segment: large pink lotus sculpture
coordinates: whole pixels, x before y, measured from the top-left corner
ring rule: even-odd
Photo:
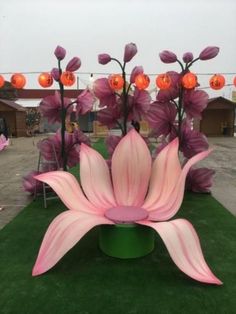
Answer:
[[[84,193],[74,176],[69,173],[58,171],[45,173],[35,177],[39,180],[47,183],[54,189],[69,210],[56,217],[50,225],[44,237],[32,274],[36,276],[46,272],[56,264],[89,230],[98,225],[108,225],[126,223],[133,223],[147,226],[156,230],[164,242],[171,257],[180,270],[197,281],[219,285],[223,283],[211,272],[204,259],[197,234],[190,222],[184,219],[178,219],[167,221],[175,215],[179,209],[183,199],[186,175],[191,166],[208,155],[210,150],[202,152],[189,159],[182,170],[178,157],[178,139],[176,138],[164,148],[153,162],[147,146],[142,138],[135,130],[131,130],[119,143],[115,149],[112,157],[111,176],[106,162],[98,152],[82,143],[80,154],[80,173],[81,183]]]

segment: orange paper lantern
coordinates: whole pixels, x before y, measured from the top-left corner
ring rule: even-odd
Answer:
[[[19,73],[15,73],[17,74],[12,75],[11,80],[11,84],[14,88],[18,89],[22,89],[25,85],[26,84],[26,80],[24,75]]]
[[[210,87],[215,90],[218,90],[224,87],[225,83],[225,79],[224,76],[223,76],[219,74],[216,74],[212,76],[209,81]]]
[[[182,78],[182,84],[184,88],[188,89],[192,89],[196,87],[198,82],[197,81],[197,76],[194,74],[190,72],[188,73],[186,73]]]
[[[236,88],[236,77],[235,75],[233,82],[233,83]]]
[[[123,77],[119,74],[113,74],[115,75],[110,75],[108,79],[109,84],[112,89],[115,90],[120,90],[124,85],[124,81]]]
[[[171,79],[169,75],[165,73],[166,74],[162,74],[158,75],[156,79],[156,83],[157,87],[163,90],[165,90],[169,88],[170,88],[171,84]]]
[[[135,79],[135,83],[136,87],[140,90],[144,90],[145,89],[149,86],[150,82],[150,81],[149,77],[145,74],[140,74],[136,76]]]
[[[74,72],[66,71],[62,73],[60,77],[60,79],[61,83],[65,86],[72,86],[75,82],[76,79],[74,74],[72,73]]]
[[[46,72],[44,72],[40,74],[38,78],[38,81],[41,86],[45,88],[52,86],[53,82],[53,78],[51,74]]]
[[[0,88],[4,86],[5,82],[4,78],[1,74],[0,76]]]

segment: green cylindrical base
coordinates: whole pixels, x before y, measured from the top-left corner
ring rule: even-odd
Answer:
[[[115,225],[105,225],[100,227],[99,236],[99,246],[102,251],[109,256],[124,259],[141,257],[146,255],[150,253],[154,248],[154,233],[153,229],[145,226],[134,224],[119,224]]]

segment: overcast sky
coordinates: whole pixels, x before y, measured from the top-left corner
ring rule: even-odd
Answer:
[[[216,58],[208,61],[196,63],[192,71],[198,73],[236,73],[236,0],[230,0],[94,0],[10,0],[6,1],[0,0],[0,73],[11,72],[35,72],[48,71],[57,64],[53,53],[56,46],[60,45],[67,49],[65,63],[75,56],[79,56],[83,62],[79,71],[88,73],[107,72],[120,72],[115,64],[101,65],[97,63],[97,54],[106,52],[122,60],[125,43],[133,42],[137,44],[138,53],[128,66],[126,71],[130,72],[135,65],[143,65],[145,73],[159,73],[171,70],[179,70],[177,65],[169,64],[163,64],[159,59],[158,54],[163,50],[170,50],[174,52],[181,58],[184,52],[191,51],[196,57],[207,46],[220,46],[220,53]],[[27,76],[28,80],[27,88],[37,88],[37,75]],[[233,88],[225,87],[222,91],[214,93],[217,97],[220,93],[228,98]],[[200,85],[205,85],[209,77],[199,76]],[[82,80],[88,80],[89,74],[79,75]],[[227,83],[232,83],[232,75],[226,75]]]

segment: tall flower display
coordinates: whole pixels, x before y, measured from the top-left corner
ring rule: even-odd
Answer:
[[[158,91],[155,101],[151,103],[149,110],[146,114],[146,119],[153,130],[151,135],[159,138],[161,135],[165,143],[172,141],[177,136],[179,140],[179,149],[186,158],[191,158],[196,154],[205,150],[209,147],[207,139],[202,133],[193,129],[192,122],[194,118],[201,119],[202,112],[207,106],[209,96],[205,91],[198,89],[197,77],[194,73],[190,73],[190,69],[196,61],[204,61],[216,57],[219,52],[219,47],[207,47],[195,59],[191,52],[183,53],[182,62],[173,52],[165,50],[159,54],[161,61],[167,64],[172,63],[178,63],[181,69],[180,73],[173,71],[166,72],[171,80],[170,88]],[[207,171],[210,169],[202,168],[201,172],[206,177],[208,177],[208,183],[212,182],[213,171]],[[193,172],[189,180],[193,179],[196,172]],[[202,192],[209,191],[209,184],[207,189],[203,188]],[[189,189],[192,186],[189,181]],[[200,187],[197,191],[201,191]]]
[[[99,100],[101,109],[98,113],[98,119],[100,123],[111,128],[115,126],[119,127],[123,136],[127,134],[129,124],[132,124],[138,131],[139,127],[139,123],[144,115],[149,109],[151,101],[150,95],[135,79],[142,74],[144,79],[144,71],[142,66],[137,66],[133,68],[129,80],[126,73],[126,65],[133,59],[137,52],[137,46],[133,43],[128,43],[124,49],[123,60],[122,62],[106,53],[100,54],[98,57],[98,63],[105,65],[112,61],[116,62],[118,64],[121,74],[117,75],[112,75],[107,78],[100,78],[95,81],[93,85],[93,90],[95,95]]]

